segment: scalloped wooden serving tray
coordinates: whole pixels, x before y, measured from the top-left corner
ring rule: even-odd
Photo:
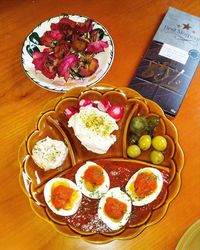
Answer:
[[[85,240],[94,243],[106,243],[116,239],[130,239],[135,237],[143,231],[147,227],[156,223],[162,219],[165,215],[170,202],[175,198],[180,188],[181,182],[181,178],[180,174],[184,164],[184,156],[178,141],[178,137],[177,130],[171,121],[165,115],[160,107],[152,101],[144,98],[135,91],[124,87],[116,87],[104,84],[99,84],[95,86],[86,88],[82,87],[72,89],[61,97],[55,99],[48,103],[37,118],[31,125],[27,135],[19,150],[19,157],[20,173],[19,175],[21,187],[28,197],[32,209],[38,216],[51,223],[57,231],[67,236],[76,237],[80,237]],[[67,169],[72,168],[77,164],[83,163],[89,160],[97,160],[102,159],[120,161],[127,161],[131,163],[137,163],[166,170],[170,176],[167,192],[165,196],[165,200],[150,213],[144,222],[132,227],[125,227],[114,233],[108,233],[82,232],[73,228],[64,221],[53,218],[44,200],[43,191],[45,183],[52,178],[63,176]],[[90,152],[83,147],[73,133],[72,129],[67,127],[67,121],[64,116],[63,112],[68,106],[75,105],[81,98],[88,98],[94,100],[108,99],[113,104],[119,104],[123,105],[125,111],[123,117],[118,123],[119,129],[115,133],[117,137],[117,141],[111,147],[106,154],[100,155]],[[136,115],[158,115],[162,120],[156,129],[155,134],[163,135],[167,139],[168,145],[165,155],[165,159],[161,166],[154,165],[149,162],[148,152],[143,153],[135,160],[129,159],[126,152],[127,144],[128,129],[131,118]],[[47,136],[65,142],[69,149],[69,153],[67,158],[63,165],[57,169],[48,171],[44,171],[35,164],[30,156],[31,156],[32,149],[36,142]]]

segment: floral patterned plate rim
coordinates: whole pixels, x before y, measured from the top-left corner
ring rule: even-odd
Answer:
[[[30,32],[26,38],[23,44],[22,49],[22,55],[21,57],[22,65],[27,76],[37,85],[49,91],[58,92],[66,92],[71,89],[77,87],[86,87],[91,86],[95,84],[101,80],[106,74],[109,70],[113,62],[114,56],[114,44],[112,38],[104,26],[98,22],[88,17],[74,14],[62,14],[62,15],[50,18],[41,23]],[[92,24],[92,30],[98,30],[103,31],[103,38],[100,38],[102,42],[107,44],[108,46],[100,53],[97,52],[94,56],[95,60],[98,61],[98,66],[95,72],[88,76],[83,77],[75,76],[70,74],[67,80],[62,76],[58,77],[57,73],[54,79],[50,79],[45,76],[41,71],[36,70],[33,61],[33,57],[32,53],[38,51],[42,52],[46,47],[40,43],[40,38],[46,31],[50,31],[52,23],[57,24],[62,18],[67,18],[72,21],[80,24],[84,23],[88,20],[91,20]]]

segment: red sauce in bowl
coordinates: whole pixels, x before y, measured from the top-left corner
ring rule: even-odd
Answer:
[[[54,219],[58,221],[64,222],[71,226],[76,230],[89,233],[111,233],[113,232],[105,223],[98,219],[98,209],[99,199],[91,199],[83,195],[81,204],[76,214],[69,216],[63,217],[55,214],[49,210],[49,212]],[[110,180],[110,188],[120,187],[122,191],[125,191],[125,187],[128,181],[132,176],[136,172],[140,169],[145,167],[147,167],[141,164],[137,164],[126,161],[118,161],[100,160],[94,161],[103,168],[108,173]],[[170,176],[166,171],[162,170],[161,171],[164,181],[162,189],[160,193],[156,199],[152,202],[146,205],[142,206],[132,206],[132,213],[125,227],[133,227],[143,223],[149,216],[153,210],[161,204],[165,198],[167,192],[167,188]],[[77,171],[83,164],[79,164],[67,170],[67,173],[63,177],[67,178],[75,182],[75,175]],[[152,189],[154,189],[154,184],[152,184]]]

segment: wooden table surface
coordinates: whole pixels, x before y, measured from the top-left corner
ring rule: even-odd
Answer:
[[[200,0],[185,0],[181,1],[171,0],[128,0],[118,1],[112,0],[90,1],[78,0],[74,1],[64,0],[57,1],[43,0],[18,0],[12,1],[0,0],[0,20],[1,24],[0,35],[0,53],[1,57],[0,78],[1,85],[0,94],[0,136],[1,140],[0,161],[0,188],[1,192],[0,207],[1,224],[0,229],[0,249],[25,250],[38,249],[42,250],[63,249],[107,249],[143,249],[147,250],[174,249],[178,241],[186,229],[200,217],[200,96],[199,86],[200,68],[197,70],[179,111],[173,121],[178,130],[180,142],[185,155],[185,163],[182,175],[182,184],[179,194],[170,205],[166,215],[159,223],[147,228],[136,238],[129,240],[119,240],[100,246],[87,243],[80,239],[67,238],[54,231],[51,225],[39,218],[31,209],[27,198],[20,188],[18,178],[19,171],[18,156],[18,149],[25,136],[28,127],[33,118],[37,116],[46,102],[62,94],[49,92],[37,86],[28,79],[23,70],[21,63],[21,50],[23,42],[28,33],[39,23],[50,17],[59,15],[61,13],[73,13],[88,16],[102,23],[109,31],[114,41],[115,47],[115,55],[114,62],[110,70],[101,82],[127,87],[143,55],[169,6],[172,6],[197,16],[200,16]]]

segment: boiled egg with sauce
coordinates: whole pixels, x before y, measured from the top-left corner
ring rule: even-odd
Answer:
[[[132,208],[131,200],[130,198],[125,192],[121,191],[119,187],[117,187],[109,190],[101,199],[99,203],[98,210],[98,216],[110,229],[114,230],[118,230],[126,224],[130,216]]]
[[[53,178],[47,182],[44,188],[44,197],[47,204],[50,209],[56,214],[63,216],[68,216],[72,215],[76,213],[80,205],[82,198],[82,194],[79,190],[76,184],[70,180],[65,178]]]
[[[93,199],[98,199],[102,197],[102,195],[108,191],[110,186],[110,180],[108,175],[106,171],[100,166],[94,162],[88,161],[83,165],[79,168],[75,176],[76,183],[82,193],[86,196]]]
[[[43,139],[38,141],[34,146],[32,150],[32,158],[33,160],[38,166],[46,171],[51,169],[55,169],[63,164],[68,154],[68,149],[64,142],[58,140],[52,139],[49,137],[47,137]]]
[[[125,188],[127,193],[128,193],[132,200],[132,204],[135,206],[142,206],[147,204],[150,203],[155,200],[161,191],[162,190],[163,182],[163,178],[161,172],[157,169],[149,167],[145,167],[136,172],[130,179],[127,184]]]

